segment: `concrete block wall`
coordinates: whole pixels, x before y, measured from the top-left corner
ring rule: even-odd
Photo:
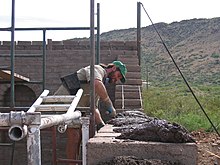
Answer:
[[[47,42],[46,48],[46,89],[50,89],[50,94],[53,94],[58,88],[60,84],[60,77],[61,77],[67,74],[72,73],[82,67],[89,65],[91,60],[89,46],[89,41],[53,41],[49,39]],[[37,57],[26,57],[29,55],[42,55],[43,51],[42,41],[16,41],[15,44],[15,72],[24,76],[30,78],[31,81],[42,81],[43,63],[43,58],[39,56]],[[111,41],[107,42],[103,41],[100,44],[100,62],[106,64],[118,59],[118,55],[123,56],[134,54],[136,54],[137,47],[136,45],[136,41],[123,42],[119,41]],[[10,41],[2,41],[0,47],[0,66],[6,66],[10,67]],[[32,89],[36,96],[40,95],[42,91],[42,85],[36,84],[25,84],[31,89]],[[8,85],[1,85],[0,100],[4,100],[3,98],[7,89],[8,89]]]
[[[46,48],[46,89],[50,89],[50,96],[57,90],[61,83],[60,77],[73,72],[82,67],[89,65],[91,57],[90,58],[89,42],[85,41],[56,41],[48,40]],[[32,81],[42,81],[43,59],[42,57],[26,57],[29,55],[42,55],[43,50],[42,41],[19,41],[15,43],[15,72],[29,78]],[[108,42],[102,41],[100,47],[100,62],[106,64],[118,59],[124,56],[124,57],[132,55],[135,58],[137,51],[136,41],[123,42],[117,41],[112,41]],[[42,85],[30,83],[26,83],[21,86],[17,84],[15,86],[18,99],[15,98],[15,104],[21,106],[30,106],[42,92]],[[42,149],[42,164],[46,165],[51,164],[52,154],[51,134],[45,131],[41,131],[41,135],[42,141],[41,145]],[[4,40],[0,45],[0,67],[6,66],[10,67],[10,42]],[[19,160],[18,164],[27,164],[26,149],[26,138],[24,140],[17,142],[15,148],[15,155],[14,160]],[[10,84],[0,84],[0,107],[4,105],[8,105],[10,100]],[[65,148],[66,136],[58,134],[57,141],[59,144],[58,148],[60,153],[59,157],[65,157]],[[3,164],[8,161],[9,157],[11,150],[1,146],[0,155],[0,164]],[[107,89],[111,98],[114,103],[115,97],[115,86],[109,86]],[[0,135],[0,142],[9,142],[7,131],[4,134],[1,130]],[[129,69],[136,70],[140,73],[140,67],[131,65],[125,61],[124,62]],[[129,77],[132,77],[133,73],[129,73]],[[135,80],[128,80],[129,84]],[[136,76],[135,79],[139,79]],[[33,98],[33,96],[37,97]]]
[[[124,85],[117,84],[115,90],[115,106],[118,112],[128,110],[134,110],[134,109],[143,111],[142,110],[142,91],[141,87],[142,83],[141,78],[141,73],[139,63],[139,61],[137,57],[137,54],[133,53],[125,56],[123,55],[118,55],[118,59],[127,65],[127,69],[128,71],[126,75],[126,84]]]
[[[115,138],[121,134],[113,131],[114,127],[108,124],[103,127],[100,130],[93,138],[90,138],[87,144],[87,164],[92,165],[101,164],[102,162],[106,162],[111,161],[114,157],[121,156],[134,156],[140,159],[156,159],[168,161],[173,164],[186,165],[198,165],[198,149],[196,143],[170,143],[152,142],[138,141],[122,139]]]

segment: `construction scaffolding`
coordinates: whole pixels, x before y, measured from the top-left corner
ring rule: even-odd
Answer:
[[[99,29],[99,20],[98,22],[97,28],[94,27],[94,0],[90,0],[90,27],[65,27],[21,28],[15,28],[15,0],[12,0],[12,4],[11,27],[4,28],[0,28],[0,31],[7,31],[11,32],[10,55],[0,55],[3,56],[10,56],[10,67],[0,67],[1,72],[0,72],[3,77],[4,82],[0,83],[10,83],[11,90],[10,103],[10,108],[5,108],[11,112],[7,113],[0,113],[0,129],[8,128],[8,134],[11,140],[18,141],[27,136],[27,149],[28,165],[41,165],[41,155],[40,130],[47,128],[50,128],[54,126],[58,126],[58,131],[62,133],[67,129],[68,125],[80,124],[82,128],[82,164],[86,165],[86,149],[85,145],[89,138],[89,125],[94,123],[94,119],[93,110],[91,113],[92,115],[88,117],[82,117],[81,111],[75,110],[78,103],[81,97],[83,91],[81,89],[77,92],[76,96],[47,96],[49,92],[46,88],[46,84],[45,80],[46,76],[46,31],[51,30],[90,30],[90,41],[91,49],[90,53],[91,57],[91,93],[93,93],[91,96],[91,107],[94,107],[94,75],[95,53],[95,43],[94,30]],[[15,40],[14,42],[15,31],[43,31],[43,47],[42,54],[36,55],[43,58],[42,67],[42,80],[37,82],[31,82],[30,79],[15,73]],[[33,83],[42,84],[42,93],[35,102],[26,112],[22,111],[21,106],[18,112],[15,103],[15,81],[25,81],[25,83]],[[97,54],[96,63],[99,63],[99,43],[97,45]],[[58,99],[61,103],[70,102],[70,105],[64,104],[54,104]],[[99,30],[97,30],[97,42],[99,42],[99,34]],[[97,18],[99,19],[99,3],[98,5]],[[40,104],[47,102],[51,102],[52,100],[53,104]],[[95,130],[93,126],[91,130],[93,136]],[[28,55],[24,57],[36,57],[35,55]],[[44,114],[45,110],[47,112],[52,112],[52,114]],[[13,155],[12,153],[11,164],[13,164]],[[66,112],[58,115],[57,112],[61,112]],[[56,160],[52,162],[56,165]],[[0,144],[1,146],[5,146],[5,144]],[[14,151],[14,144],[9,146],[13,146]],[[7,77],[7,82],[6,80],[5,76]],[[3,109],[5,107],[0,107]]]
[[[9,67],[0,67],[1,73],[5,75],[7,72],[7,82],[0,82],[1,83],[11,83],[11,105],[6,109],[8,113],[0,113],[0,129],[8,129],[8,134],[11,140],[15,141],[19,141],[27,137],[27,147],[28,165],[40,165],[41,163],[40,131],[49,128],[54,130],[54,126],[58,126],[58,130],[60,133],[64,133],[69,125],[80,125],[82,128],[82,160],[72,161],[70,162],[86,165],[86,147],[85,145],[89,137],[93,137],[95,133],[94,111],[95,107],[94,100],[95,96],[94,87],[94,63],[98,64],[100,59],[99,50],[100,43],[99,42],[99,29],[100,24],[99,17],[99,3],[97,7],[97,27],[94,27],[94,0],[90,0],[90,27],[54,27],[46,28],[48,27],[36,28],[15,28],[15,0],[12,0],[12,16],[11,20],[12,24],[10,28],[0,28],[0,31],[11,31],[10,55],[1,54],[0,56],[10,56],[11,66]],[[82,117],[81,111],[76,110],[76,107],[81,96],[81,90],[78,91],[77,96],[48,96],[49,91],[46,88],[46,53],[47,49],[46,40],[46,32],[50,30],[90,30],[90,54],[91,60],[90,64],[91,68],[90,99],[90,117]],[[42,54],[27,55],[15,54],[14,35],[15,31],[43,31]],[[15,102],[15,92],[14,87],[17,80],[20,83],[34,83],[42,85],[42,93],[27,111],[23,111],[22,107],[16,107]],[[32,80],[26,77],[16,74],[14,66],[15,64],[14,60],[15,55],[18,57],[42,57],[42,80],[33,82]],[[129,92],[134,91],[128,86],[122,86],[122,99],[120,101],[122,105],[120,109],[123,110],[126,108],[126,100],[123,95],[128,91]],[[56,145],[53,144],[53,165],[57,165],[56,153]],[[97,30],[97,48],[95,51],[95,39],[94,30]],[[139,32],[137,44],[140,46],[141,40]],[[138,30],[140,33],[140,16],[139,14]],[[137,86],[139,96],[141,92],[140,86]],[[63,103],[56,104],[61,101]],[[139,66],[140,64],[140,57],[139,59]],[[63,104],[67,102],[70,104]],[[14,151],[14,146],[12,143],[13,149]],[[96,50],[96,56],[94,55]],[[51,112],[48,115],[47,112]]]
[[[16,56],[17,57],[24,57],[25,56],[20,55],[17,56],[15,53],[15,31],[42,31],[42,39],[43,37],[42,44],[43,48],[42,50],[42,54],[36,55],[25,55],[26,58],[27,57],[42,57],[42,81],[33,82],[29,80],[29,81],[26,82],[40,84],[42,85],[42,92],[46,87],[46,37],[46,33],[47,31],[51,31],[82,30],[90,30],[90,34],[91,34],[90,38],[91,50],[91,64],[95,65],[95,59],[98,64],[100,59],[99,48],[100,44],[99,42],[100,30],[99,32],[100,26],[100,21],[99,16],[100,18],[99,4],[97,4],[97,18],[98,22],[97,23],[97,27],[94,26],[94,0],[91,0],[90,4],[91,8],[90,17],[90,27],[47,27],[27,28],[16,28],[15,25],[15,0],[12,0],[11,25],[11,27],[1,28],[0,27],[0,31],[7,31],[11,32],[10,53],[10,60],[11,64],[10,67],[0,66],[0,70],[4,69],[11,73],[8,75],[10,76],[11,92],[11,101],[10,106],[11,108],[15,108],[15,88],[14,90],[15,82],[15,74],[16,76],[15,69],[15,54]],[[96,58],[95,55],[95,44],[94,31],[97,30],[97,45]],[[3,56],[9,56],[7,55],[0,55]],[[93,46],[93,42],[94,44],[94,49]]]
[[[77,110],[75,110],[84,90],[81,89],[80,88],[75,96],[48,96],[49,91],[44,89],[44,91],[30,108],[27,112],[21,111],[17,112],[12,110],[10,113],[0,113],[0,127],[9,127],[8,134],[11,140],[16,141],[22,140],[23,138],[27,136],[27,153],[28,165],[41,165],[41,149],[40,134],[40,130],[48,128],[55,126],[58,126],[58,130],[60,133],[64,133],[69,125],[72,125],[77,123],[82,125],[82,150],[83,156],[82,158],[83,164],[86,164],[86,144],[89,138],[89,117],[82,117],[81,112]],[[46,112],[52,112],[55,114],[44,114]],[[66,112],[62,114],[56,114],[56,112]],[[64,104],[56,104],[58,101]],[[47,104],[52,102],[53,104]],[[65,104],[69,102],[71,104]]]

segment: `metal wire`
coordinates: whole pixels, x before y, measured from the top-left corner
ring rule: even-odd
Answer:
[[[166,50],[173,62],[180,74],[188,88],[192,94],[193,96],[200,108],[203,112],[210,123],[220,138],[220,134],[219,134],[217,129],[214,125],[209,117],[203,107],[194,93],[192,89],[186,79],[181,71],[178,66],[174,59],[165,43],[162,38],[160,34],[154,24],[149,15],[144,7],[142,3],[141,4],[150,21],[152,25],[159,37],[162,42],[164,47],[165,47]]]

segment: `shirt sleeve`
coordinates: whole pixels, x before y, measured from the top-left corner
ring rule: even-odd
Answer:
[[[94,68],[94,79],[98,79],[98,80],[102,81],[106,73],[105,69],[98,65],[95,65]],[[89,66],[85,68],[86,78],[86,79],[89,83],[90,79],[90,67]]]

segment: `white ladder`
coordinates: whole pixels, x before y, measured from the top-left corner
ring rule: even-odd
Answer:
[[[33,104],[29,109],[28,112],[64,112],[75,111],[75,109],[81,97],[83,91],[82,90],[80,88],[76,95],[72,96],[73,95],[58,95],[48,96],[49,92],[49,90],[44,90],[43,92]]]
[[[58,130],[60,133],[64,133],[67,129],[67,125],[72,124],[78,124],[82,125],[82,149],[83,153],[82,157],[82,161],[81,161],[83,165],[86,165],[86,143],[88,142],[89,136],[89,118],[87,117],[82,117],[80,111],[76,110],[77,105],[82,95],[83,91],[82,89],[79,89],[75,96],[69,95],[56,95],[48,96],[49,92],[49,90],[44,90],[43,92],[28,110],[27,113],[30,113],[41,112],[41,123],[39,128],[42,129],[54,126],[58,126]],[[31,155],[29,160],[31,160],[31,161],[29,161],[34,163],[30,165],[40,164],[41,160],[40,161],[40,154],[38,151],[37,156],[38,155],[38,160],[32,161],[33,160]],[[56,148],[55,150],[53,150],[54,154],[53,163],[55,165],[57,164],[56,152]],[[34,145],[36,144],[31,143],[38,140],[31,140],[30,144],[27,143],[28,146],[27,148],[32,148],[34,147],[29,147]],[[29,150],[28,153],[32,153]],[[36,137],[39,139],[39,137],[35,136]],[[37,145],[40,146],[40,144]]]

